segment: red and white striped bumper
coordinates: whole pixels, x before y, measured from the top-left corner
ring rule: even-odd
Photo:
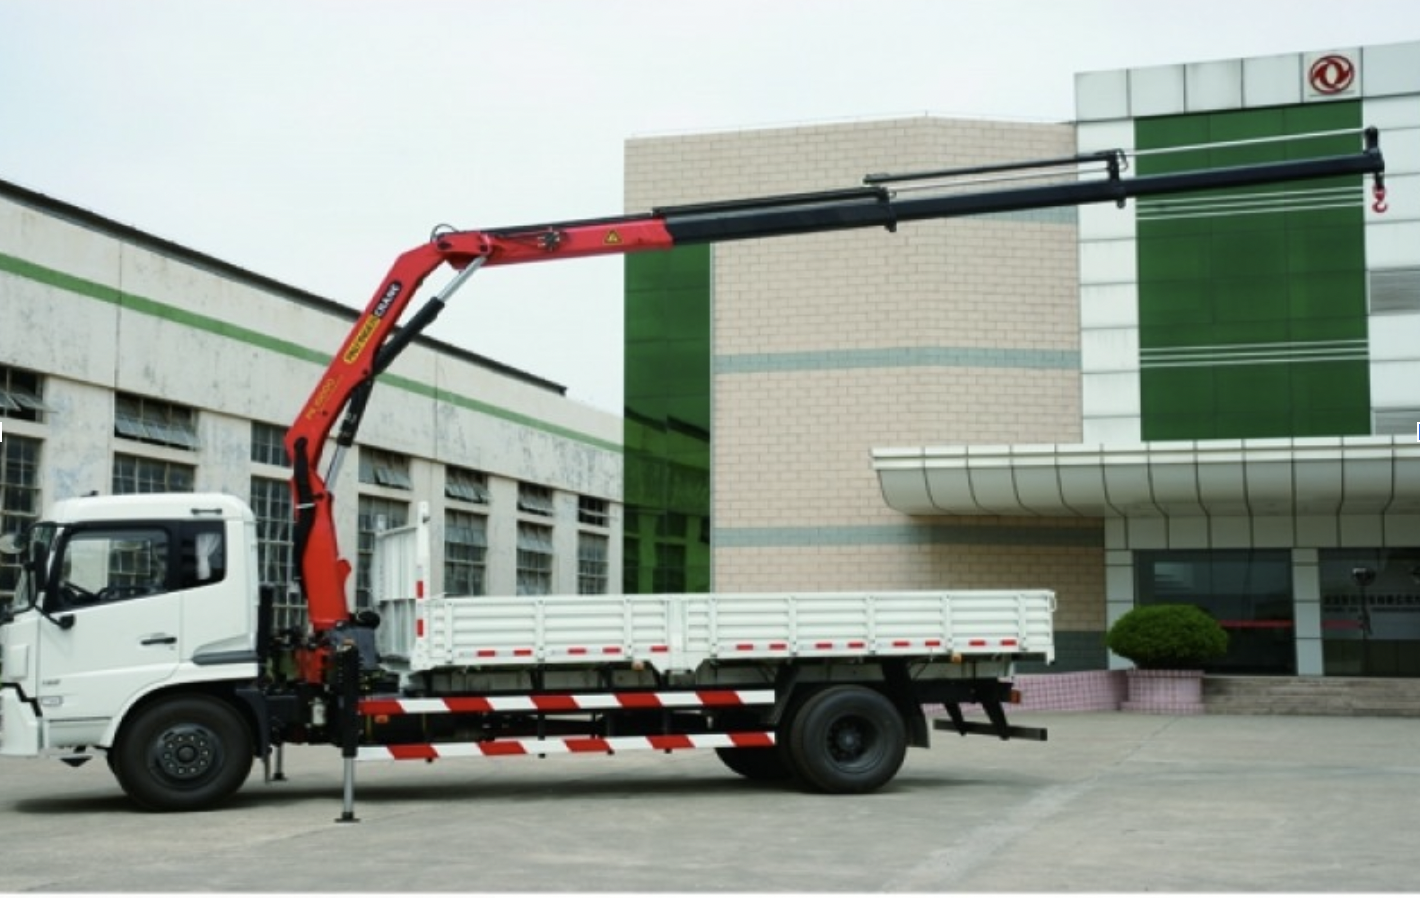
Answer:
[[[769,748],[775,744],[774,732],[735,732],[737,733],[609,737],[578,737],[551,739],[526,738],[467,743],[413,744],[382,746],[363,746],[359,748],[356,761],[393,760],[431,760],[449,758],[576,754],[581,753],[611,754],[621,751],[650,750],[665,751],[714,748]]]

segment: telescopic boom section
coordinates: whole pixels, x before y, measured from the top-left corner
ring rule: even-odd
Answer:
[[[1311,180],[1342,175],[1374,175],[1379,196],[1384,165],[1375,128],[1367,129],[1361,153],[1128,178],[1121,177],[1124,154],[1116,151],[1073,157],[899,176],[873,175],[858,188],[662,208],[646,214],[511,228],[437,233],[428,243],[401,254],[358,319],[286,435],[286,448],[293,462],[292,491],[296,509],[295,543],[301,586],[317,636],[351,618],[345,595],[350,564],[340,556],[334,524],[332,495],[317,468],[338,416],[343,416],[334,468],[343,450],[352,444],[375,377],[437,316],[449,294],[479,267],[664,250],[684,245],[872,227],[894,230],[900,222],[1104,202],[1124,203],[1128,198]],[[989,190],[952,187],[949,192],[906,191],[891,185],[1030,169],[1072,175],[1085,165],[1102,166],[1104,177]],[[443,296],[431,297],[402,329],[396,326],[416,292],[431,273],[446,265],[459,272]]]

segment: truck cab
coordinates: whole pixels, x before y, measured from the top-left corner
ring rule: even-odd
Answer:
[[[257,606],[255,517],[246,505],[234,497],[217,493],[89,496],[56,502],[49,519],[35,524],[22,538],[9,538],[10,548],[23,553],[23,574],[14,603],[5,611],[0,632],[0,755],[84,757],[115,745],[120,723],[134,706],[161,692],[217,682],[250,681],[257,677]]]

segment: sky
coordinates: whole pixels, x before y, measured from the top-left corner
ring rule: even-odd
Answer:
[[[1410,0],[580,0],[0,0],[0,178],[355,308],[364,308],[397,255],[426,241],[436,224],[472,229],[639,212],[623,208],[623,148],[627,138],[922,115],[1051,122],[1074,118],[1074,76],[1083,72],[1420,40],[1420,3]],[[622,408],[621,260],[605,258],[482,270],[456,295],[429,335],[567,386],[570,398],[618,414]],[[435,291],[448,277],[435,274],[425,291]],[[346,335],[330,334],[332,353]]]

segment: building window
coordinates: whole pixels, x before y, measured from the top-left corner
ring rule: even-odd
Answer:
[[[0,365],[0,417],[43,423],[43,414],[49,410],[42,400],[43,377],[39,374],[14,367]]]
[[[258,569],[258,583],[278,586],[272,625],[278,629],[303,628],[306,622],[306,609],[295,586],[293,530],[293,513],[289,483],[269,478],[252,477],[250,485],[251,506],[256,519]]]
[[[609,504],[606,500],[584,496],[579,496],[578,513],[578,519],[581,524],[604,528],[610,526]]]
[[[251,422],[251,461],[256,463],[291,468],[291,462],[284,445],[285,428],[259,422]]]
[[[578,534],[578,593],[584,595],[602,595],[608,592],[609,554],[609,539],[605,535],[584,532]]]
[[[0,442],[0,534],[16,533],[25,529],[37,519],[41,511],[38,472],[42,441],[12,434]],[[19,578],[19,556],[0,555],[0,606],[12,600]]]
[[[358,551],[356,577],[356,608],[369,608],[373,606],[372,582],[373,558],[376,532],[405,526],[408,521],[408,504],[401,501],[369,496],[360,496],[358,515]]]
[[[1408,547],[1323,549],[1319,554],[1322,619],[1323,672],[1327,676],[1392,677],[1420,677],[1420,548]]]
[[[552,490],[546,487],[523,483],[519,485],[518,502],[519,511],[529,514],[548,517],[553,517],[555,513]]]
[[[520,522],[517,532],[517,548],[516,575],[518,595],[547,595],[552,593],[553,567],[553,528]]]
[[[486,594],[485,580],[487,548],[487,520],[485,516],[450,510],[445,516],[444,563],[444,589],[448,594],[473,596]]]
[[[482,505],[489,504],[491,496],[488,486],[486,473],[450,466],[445,468],[445,497]]]
[[[1139,551],[1134,554],[1138,604],[1190,604],[1198,606],[1218,620],[1229,635],[1229,648],[1225,656],[1203,666],[1209,673],[1293,675],[1296,671],[1294,609],[1290,550],[1173,550]]]
[[[360,464],[359,481],[363,483],[397,489],[412,490],[409,457],[398,454],[369,447],[361,447],[359,455]]]
[[[120,437],[146,443],[196,451],[199,447],[195,425],[196,413],[193,409],[144,397],[121,393],[115,395],[115,434]]]
[[[195,466],[122,454],[115,454],[112,490],[113,494],[128,494],[170,492],[190,492],[194,490],[195,478]]]
[[[74,540],[68,548],[75,549],[86,542],[99,547],[99,558],[107,558],[108,576],[100,585],[114,586],[136,593],[143,591],[155,593],[166,589],[168,565],[168,543],[166,531],[159,529],[152,530],[132,529],[93,534],[99,538],[93,540],[87,532]],[[89,567],[75,562],[74,569]]]

